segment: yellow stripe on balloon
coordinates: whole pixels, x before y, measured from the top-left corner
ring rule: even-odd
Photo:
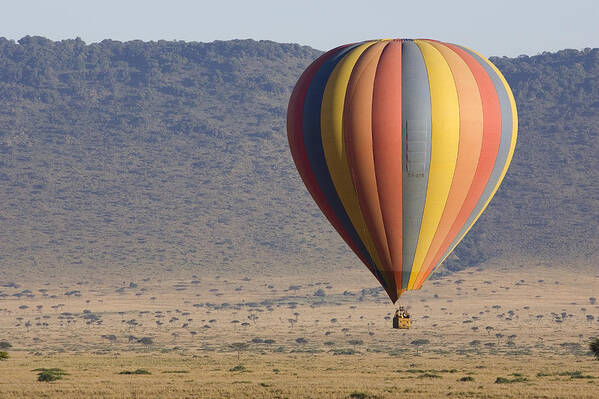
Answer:
[[[431,263],[450,230],[463,205],[476,172],[479,160],[483,136],[483,112],[480,92],[475,77],[463,59],[450,48],[439,42],[431,41],[427,43],[435,47],[443,56],[450,67],[453,74],[458,96],[460,111],[460,135],[457,161],[451,188],[440,224],[425,259],[425,263],[421,269],[413,289],[419,289],[428,276]]]
[[[420,40],[415,40],[424,58],[429,79],[431,102],[431,126],[432,130],[431,141],[431,156],[425,203],[416,251],[408,285],[408,289],[413,289],[417,278],[440,221],[450,189],[457,160],[459,136],[459,106],[457,92],[452,73],[447,63],[438,50],[428,43]]]
[[[443,258],[439,264],[443,263],[445,259],[449,256],[474,225],[491,201],[501,184],[506,174],[514,154],[515,147],[517,139],[518,121],[517,110],[515,100],[512,92],[505,78],[496,66],[479,53],[464,46],[462,46],[481,57],[495,72],[505,88],[510,104],[512,115],[512,135],[507,159],[498,181],[491,194],[484,205],[481,210],[473,221],[456,243],[447,253],[447,255]]]
[[[343,111],[348,83],[353,69],[356,63],[365,50],[378,41],[372,41],[359,46],[347,54],[336,66],[328,79],[323,96],[321,110],[321,137],[326,161],[332,181],[343,206],[360,238],[373,259],[378,270],[383,271],[383,266],[361,211],[357,194],[352,179],[343,136]]]

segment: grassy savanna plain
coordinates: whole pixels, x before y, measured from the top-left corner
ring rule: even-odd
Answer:
[[[87,274],[71,272],[48,277],[11,269],[0,283],[0,339],[10,342],[9,359],[0,362],[0,398],[144,398],[148,397],[227,398],[420,398],[443,397],[503,398],[597,398],[599,391],[599,363],[589,354],[588,341],[599,334],[599,306],[595,298],[599,292],[599,273],[593,265],[559,266],[528,260],[490,261],[478,269],[469,269],[427,282],[422,290],[405,294],[401,299],[413,315],[413,328],[407,332],[390,329],[392,306],[368,272],[353,266],[333,273],[283,275],[198,275],[170,270],[140,274]],[[59,368],[68,373],[56,382],[37,382],[37,368]],[[141,369],[147,374],[120,374]]]

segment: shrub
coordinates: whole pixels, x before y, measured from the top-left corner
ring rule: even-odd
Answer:
[[[425,373],[420,375],[416,378],[421,378],[419,379],[426,378],[443,378],[440,375],[436,374],[429,373]]]
[[[68,375],[64,370],[57,368],[49,368],[51,369],[43,368],[39,368],[32,371],[38,371],[38,377],[37,381],[42,382],[50,382],[60,380],[62,379],[64,375]]]
[[[333,349],[329,351],[333,353],[333,355],[353,355],[361,353],[356,351],[355,350],[350,348],[345,348],[347,349]]]
[[[60,375],[55,374],[48,371],[45,371],[38,373],[38,379],[36,379],[40,382],[49,382],[58,380],[62,379],[62,376]]]
[[[230,372],[241,372],[246,371],[246,368],[242,365],[238,365],[229,369]]]
[[[599,338],[595,338],[590,342],[589,347],[591,351],[594,355],[597,360],[599,360]]]
[[[426,339],[418,339],[413,341],[412,340],[411,344],[417,346],[421,346],[426,345],[430,343],[430,341]]]
[[[581,371],[565,371],[567,372],[562,372],[557,375],[562,376],[570,376],[571,379],[593,379],[594,377],[590,375],[583,375]]]
[[[521,382],[525,382],[529,380],[525,377],[520,376],[512,379],[510,379],[502,377],[497,377],[495,383],[497,384],[512,383]]]
[[[470,376],[466,376],[461,378],[457,381],[465,382],[474,381],[474,378]]]
[[[244,342],[235,342],[230,345],[231,348],[237,352],[237,357],[239,362],[240,356],[240,352],[248,349],[249,348],[249,344]]]
[[[145,369],[137,369],[133,371],[126,370],[119,372],[119,374],[124,375],[152,375],[150,374],[152,373]]]
[[[427,339],[418,339],[411,342],[412,345],[416,346],[417,350],[417,354],[420,347],[423,346],[427,345],[431,342]]]
[[[8,342],[4,340],[2,341],[0,341],[0,349],[8,349],[12,347],[12,345]]]
[[[351,393],[350,392],[349,398],[354,399],[365,399],[369,396],[367,394],[362,392],[355,391]]]
[[[0,351],[0,361],[5,360],[7,360],[9,358],[8,353],[4,351]]]
[[[143,337],[139,339],[136,341],[145,345],[152,345],[153,343],[153,339],[150,337]]]

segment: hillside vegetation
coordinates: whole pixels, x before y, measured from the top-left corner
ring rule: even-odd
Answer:
[[[245,273],[314,271],[360,265],[314,205],[295,171],[287,146],[285,119],[288,96],[300,73],[321,52],[299,45],[250,40],[206,43],[105,41],[88,45],[78,39],[55,42],[39,37],[26,37],[16,42],[0,38],[0,257],[4,270],[50,270],[52,274],[75,269],[101,273],[105,270],[177,269]],[[513,164],[497,197],[449,262],[451,268],[470,266],[492,257],[524,256],[596,258],[599,245],[599,48],[581,51],[567,50],[530,57],[492,58],[514,89],[520,116],[520,135]]]

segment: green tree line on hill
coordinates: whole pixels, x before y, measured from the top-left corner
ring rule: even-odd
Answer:
[[[59,41],[27,36],[17,42],[0,37],[0,224],[0,260],[3,264],[60,270],[63,266],[92,269],[150,267],[225,270],[318,270],[358,264],[312,202],[296,172],[287,147],[285,119],[288,96],[302,70],[321,53],[306,46],[249,40],[219,41],[213,43],[114,41],[86,44],[81,39]],[[513,163],[497,196],[447,264],[450,269],[472,266],[492,257],[517,255],[587,259],[596,256],[599,246],[599,48],[508,58],[492,58],[512,87],[518,104],[520,123],[519,139]]]

